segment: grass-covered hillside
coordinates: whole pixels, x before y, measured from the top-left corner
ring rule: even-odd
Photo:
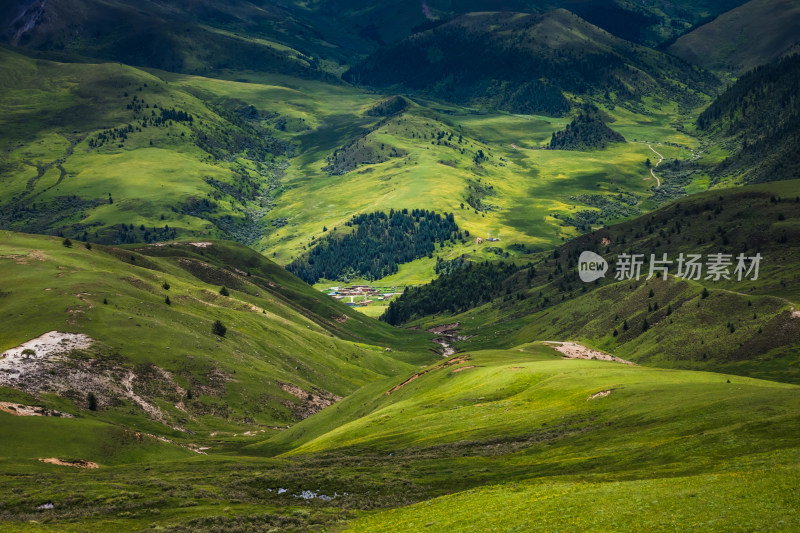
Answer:
[[[666,48],[668,52],[689,62],[707,69],[721,70],[731,72],[738,76],[758,66],[772,62],[797,46],[800,38],[796,29],[800,23],[800,6],[789,0],[752,0],[715,18],[681,36]]]
[[[697,105],[705,95],[713,94],[719,82],[713,75],[699,70],[676,58],[618,38],[561,8],[542,15],[519,13],[471,13],[413,35],[395,44],[381,48],[363,62],[350,69],[344,76],[347,81],[384,88],[399,87],[451,102],[504,109],[514,113],[562,115],[571,108],[570,97],[582,96],[632,108],[642,104],[643,96],[653,96],[691,106]]]
[[[276,85],[252,85],[188,77],[168,78],[118,64],[58,63],[32,59],[4,48],[0,52],[2,124],[0,178],[4,188],[0,223],[4,228],[57,234],[104,243],[151,242],[186,236],[223,237],[250,245],[263,235],[270,221],[267,215],[281,189],[280,178],[295,148],[283,133],[307,130],[326,113],[317,113],[321,88],[329,94],[340,94],[344,89],[291,78],[272,77],[272,83],[308,83],[299,90]],[[342,106],[365,97],[346,90],[350,98]],[[244,87],[248,98],[240,101],[233,92]]]
[[[698,128],[718,142],[728,146],[733,154],[720,163],[714,171],[715,179],[734,178],[737,183],[752,183],[797,178],[800,174],[800,158],[797,148],[800,137],[800,97],[796,89],[800,80],[800,53],[795,53],[776,62],[758,67],[745,74],[723,93],[699,115],[697,120]]]
[[[12,0],[0,6],[0,41],[27,49],[50,58],[71,60],[77,57],[116,61],[131,65],[187,73],[226,77],[234,76],[236,71],[249,70],[294,75],[302,78],[335,80],[342,62],[361,46],[360,40],[324,28],[313,30],[307,13],[293,6],[239,1],[227,2],[223,7],[211,1],[127,2],[92,0]]]
[[[0,52],[3,86],[0,179],[6,192],[1,199],[0,225],[6,229],[41,232],[111,244],[195,238],[223,238],[244,243],[286,265],[309,251],[327,232],[339,232],[354,215],[404,209],[454,213],[456,224],[473,238],[437,250],[435,254],[402,266],[386,283],[423,283],[433,278],[436,255],[448,260],[465,254],[484,259],[549,247],[597,224],[646,212],[666,198],[707,187],[706,167],[720,160],[722,153],[704,146],[675,120],[676,106],[647,97],[641,115],[619,107],[603,109],[608,127],[629,141],[587,151],[542,150],[570,120],[479,111],[420,99],[387,98],[350,87],[269,74],[245,73],[239,82],[136,69],[116,64],[58,63],[32,59],[5,48]],[[657,184],[644,162],[656,151],[668,159],[699,161],[698,169],[680,182]],[[596,205],[596,195],[605,206],[602,217],[590,223],[576,215]],[[474,246],[474,239],[491,233],[503,239],[499,246]]]
[[[209,242],[115,248],[73,242],[69,248],[58,238],[3,232],[0,239],[1,291],[4,327],[0,336],[0,351],[22,348],[2,359],[2,401],[28,401],[94,421],[189,440],[198,432],[206,438],[212,430],[259,431],[295,423],[371,381],[402,373],[427,359],[428,336],[390,328],[320,294],[278,266],[240,244]],[[60,337],[40,346],[22,345],[54,330],[66,339],[59,349]]]
[[[712,373],[655,369],[600,361],[562,360],[551,347],[536,343],[509,350],[472,351],[364,387],[346,399],[264,442],[262,434],[238,437],[241,444],[212,447],[204,456],[179,449],[171,455],[139,455],[120,464],[98,461],[103,455],[73,444],[72,456],[102,462],[100,468],[82,471],[36,461],[33,457],[54,452],[42,433],[29,433],[28,453],[8,461],[3,473],[1,519],[13,528],[36,520],[41,531],[67,526],[114,531],[159,527],[175,531],[203,529],[262,531],[343,529],[380,531],[425,528],[437,531],[470,530],[485,526],[534,530],[558,526],[571,529],[681,529],[699,524],[718,529],[769,527],[795,529],[794,507],[798,449],[797,386]],[[0,421],[24,422],[38,430],[56,423],[65,428],[86,419],[22,418],[0,413]],[[36,508],[52,502],[49,511]]]
[[[458,346],[465,348],[512,346],[536,340],[579,340],[623,358],[657,366],[712,369],[791,382],[798,381],[798,332],[800,328],[797,281],[799,275],[797,222],[800,218],[800,206],[796,181],[699,194],[667,206],[647,215],[579,237],[530,265],[522,264],[507,273],[504,281],[497,280],[498,269],[472,269],[445,275],[427,286],[412,290],[391,304],[385,318],[396,324],[416,320],[425,324],[460,322],[462,336],[472,336]],[[677,278],[679,255],[701,254],[704,266],[710,254],[730,254],[727,278],[709,279],[705,265],[699,280]],[[610,264],[606,277],[584,284],[578,277],[579,254],[587,250],[601,254]],[[643,254],[640,279],[615,279],[619,256],[623,254]],[[739,253],[748,258],[762,255],[757,281],[744,271],[740,281],[735,271]],[[650,254],[672,261],[666,282],[658,269],[649,281]]]
[[[722,529],[770,524],[791,526],[797,450],[795,386],[701,372],[660,370],[600,361],[564,361],[549,347],[537,343],[507,351],[470,351],[434,366],[393,387],[372,387],[269,441],[250,449],[274,453],[292,447],[283,457],[298,461],[323,461],[356,483],[373,471],[394,471],[407,485],[397,494],[380,492],[378,497],[410,500],[441,496],[434,500],[375,514],[348,525],[351,531],[429,528],[440,532],[488,527],[550,530],[554,526],[579,529],[677,529],[703,523]],[[727,504],[733,497],[739,504],[733,513]],[[655,495],[659,502],[642,497],[642,490]]]
[[[373,117],[374,103],[362,106],[356,116],[331,116],[314,129],[293,136],[300,146],[283,177],[284,192],[269,215],[272,227],[256,246],[273,254],[283,264],[305,254],[331,232],[340,232],[355,213],[424,209],[440,213],[453,213],[458,227],[473,236],[466,242],[438,249],[433,258],[402,265],[397,275],[386,278],[385,283],[421,283],[434,277],[435,255],[449,260],[467,254],[478,259],[496,259],[501,254],[548,248],[602,223],[648,211],[668,198],[708,187],[707,167],[721,159],[720,151],[701,146],[699,141],[673,122],[675,106],[649,99],[647,114],[636,114],[618,107],[607,111],[607,126],[630,142],[609,144],[606,148],[583,151],[546,150],[554,132],[564,130],[571,119],[477,111],[415,98],[405,109],[387,117]],[[646,163],[648,159],[657,161],[654,149],[667,158],[699,163],[693,174],[673,183],[655,181]],[[603,204],[602,215],[590,221],[579,216],[599,203]],[[490,232],[502,242],[476,246],[475,237],[486,238]]]

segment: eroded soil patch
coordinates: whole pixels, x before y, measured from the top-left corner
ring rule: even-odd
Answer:
[[[95,469],[99,468],[99,464],[81,459],[71,460],[65,460],[57,458],[41,458],[38,460],[45,463],[52,464],[62,466],[66,466],[84,469]]]
[[[568,359],[579,359],[609,361],[629,365],[635,365],[635,363],[617,357],[613,355],[572,342],[548,341],[544,343],[550,346],[561,353]]]

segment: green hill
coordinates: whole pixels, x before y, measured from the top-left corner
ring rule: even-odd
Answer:
[[[495,107],[515,113],[561,115],[568,111],[571,105],[566,95],[582,95],[633,108],[646,95],[655,95],[687,105],[696,105],[703,94],[711,94],[718,85],[717,79],[669,56],[615,37],[563,9],[540,15],[517,13],[477,13],[467,14],[382,48],[344,74],[344,78],[351,82],[396,90],[400,88],[461,104]]]
[[[800,140],[800,100],[795,89],[800,81],[800,54],[794,54],[772,64],[759,67],[747,73],[714,101],[697,119],[698,128],[721,143],[728,144],[733,154],[720,163],[714,171],[719,180],[733,176],[738,181],[746,183],[771,181],[797,178],[800,171],[800,155],[796,149]]]
[[[348,43],[346,34],[341,43],[330,43],[318,32],[308,30],[311,23],[300,9],[272,4],[257,5],[243,1],[228,2],[223,9],[213,2],[176,1],[167,3],[90,0],[50,0],[45,2],[18,1],[8,2],[0,9],[0,40],[56,59],[73,60],[77,57],[117,61],[131,65],[155,68],[169,71],[218,76],[236,76],[236,71],[251,70],[292,75],[306,78],[336,80],[337,63],[352,53],[349,49],[341,50],[338,45]]]
[[[2,129],[0,144],[5,154],[0,169],[4,190],[0,228],[60,234],[74,238],[112,244],[155,241],[185,236],[220,237],[251,244],[269,230],[269,213],[282,189],[280,179],[295,149],[290,134],[306,130],[326,117],[317,97],[338,94],[344,106],[365,99],[354,91],[331,85],[277,76],[269,79],[272,84],[248,84],[187,77],[168,78],[164,72],[154,74],[119,64],[61,63],[31,59],[6,48],[0,50]],[[283,86],[300,83],[300,90]],[[243,88],[246,94],[230,94]]]
[[[3,232],[0,247],[4,325],[0,346],[4,352],[54,330],[66,338],[79,334],[90,337],[90,346],[79,345],[64,361],[39,352],[14,378],[14,358],[7,358],[3,386],[25,390],[46,407],[158,434],[168,434],[182,438],[212,429],[258,428],[289,425],[370,381],[405,371],[421,356],[406,354],[404,350],[427,345],[426,335],[415,335],[384,326],[319,293],[262,256],[240,245],[222,242],[189,243],[113,248],[96,245],[89,248],[76,241],[68,248],[61,239]],[[94,393],[100,408],[94,413],[87,413],[87,392]],[[222,335],[211,326],[218,319],[228,330]],[[59,378],[41,382],[49,374],[58,374]],[[5,396],[18,394],[3,387]]]
[[[510,347],[537,340],[576,340],[629,360],[662,367],[707,369],[792,382],[798,382],[797,333],[800,324],[795,309],[800,298],[794,283],[800,268],[796,261],[797,223],[800,213],[796,181],[695,195],[639,218],[581,236],[526,268],[517,268],[497,279],[498,269],[461,271],[443,276],[426,287],[416,288],[390,304],[385,319],[395,323],[422,323],[428,325],[453,322],[461,323],[460,335],[468,338],[459,347]],[[705,272],[698,281],[676,278],[680,253],[707,255],[719,253],[730,254],[729,279],[709,280]],[[583,283],[578,276],[578,258],[584,250],[600,253],[611,265],[606,276],[593,283]],[[617,258],[622,254],[643,253],[642,277],[638,280],[615,280]],[[756,281],[734,275],[735,257],[741,253],[750,258],[760,253],[763,259]],[[647,281],[650,253],[673,261],[668,279],[655,278]],[[467,280],[459,285],[456,278]]]
[[[424,527],[439,531],[464,530],[491,525],[534,530],[555,524],[571,528],[647,529],[665,523],[661,510],[670,508],[669,526],[679,528],[684,524],[713,523],[722,528],[792,520],[792,496],[781,494],[797,474],[793,459],[797,456],[795,386],[708,373],[662,370],[604,362],[561,360],[551,348],[536,343],[507,351],[471,351],[433,366],[394,386],[371,387],[343,401],[336,409],[325,412],[250,450],[274,454],[292,446],[282,457],[299,462],[323,461],[355,481],[371,470],[397,472],[393,475],[408,481],[403,491],[380,491],[375,498],[401,505],[426,500],[416,505],[381,511],[348,525],[353,531]],[[628,501],[640,489],[659,496],[658,505],[639,496]],[[734,516],[728,511],[728,496],[741,502]],[[746,488],[740,485],[743,478],[758,479]],[[703,503],[701,509],[685,503],[695,498]],[[337,485],[332,479],[324,490],[333,491]],[[600,501],[603,513],[591,511]]]
[[[110,244],[197,238],[224,238],[244,243],[286,265],[307,252],[325,233],[322,228],[342,228],[355,214],[406,209],[454,213],[458,226],[476,237],[499,232],[507,242],[529,249],[560,243],[586,224],[564,227],[553,215],[567,217],[590,207],[581,200],[601,192],[621,192],[640,210],[650,210],[653,184],[644,163],[653,152],[642,142],[615,143],[601,150],[568,153],[541,149],[567,124],[563,119],[472,110],[426,100],[386,99],[354,88],[285,76],[248,74],[248,83],[137,69],[115,64],[75,64],[31,59],[6,48],[0,51],[3,90],[0,144],[7,155],[0,165],[0,179],[7,193],[0,199],[0,227],[20,231],[33,231]],[[674,122],[675,106],[647,98],[641,115],[619,107],[603,108],[616,132],[631,140],[651,139],[666,158],[690,159],[700,143]],[[435,256],[403,265],[389,284],[422,283],[434,277]],[[437,254],[447,260],[467,254],[483,259],[497,257],[490,249],[458,241]],[[629,216],[634,212],[627,208],[606,210],[611,218]],[[702,187],[704,176],[700,173],[682,186]],[[718,154],[701,161],[711,165]]]
[[[590,2],[579,0],[505,0],[501,3],[491,0],[470,0],[456,2],[452,0],[428,0],[423,4],[409,3],[390,5],[380,2],[362,2],[355,6],[341,0],[316,0],[305,4],[311,12],[324,20],[349,28],[351,32],[368,41],[374,46],[394,43],[413,33],[436,26],[464,14],[494,11],[540,13],[559,8],[566,9],[614,35],[630,41],[653,46],[679,34],[685,29],[705,19],[716,16],[742,4],[745,0],[710,0],[692,1],[680,0],[668,3],[643,3],[630,0],[597,0]]]
[[[797,28],[800,24],[800,6],[789,0],[752,0],[744,4],[720,15],[709,22],[680,37],[667,48],[668,52],[689,62],[707,69],[726,70],[738,76],[758,66],[769,63],[779,58],[800,42]]]
[[[800,202],[796,158],[796,57],[759,67],[723,92],[717,75],[651,47],[741,4],[742,0],[639,2],[631,0],[432,0],[404,3],[309,0],[304,2],[57,0],[9,0],[0,9],[0,105],[0,529],[32,531],[572,531],[797,530],[800,435]],[[366,281],[398,296],[367,309],[374,320],[318,289]],[[677,277],[686,254],[699,254],[704,272],[694,280]],[[615,278],[627,254],[641,254],[639,279]],[[670,259],[669,279],[646,279],[651,259]],[[746,24],[727,50],[752,43],[757,30]],[[580,279],[607,259],[606,275],[588,283]],[[765,38],[766,47],[749,46],[750,58],[778,49]],[[781,22],[760,20],[781,39]]]

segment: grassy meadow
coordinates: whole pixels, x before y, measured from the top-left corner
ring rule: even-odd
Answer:
[[[563,129],[570,119],[483,111],[418,99],[411,101],[405,110],[390,116],[370,115],[383,96],[347,86],[274,74],[241,72],[240,82],[136,68],[115,64],[66,64],[28,58],[8,48],[0,50],[3,89],[0,145],[5,154],[2,174],[6,228],[50,233],[111,244],[195,237],[226,238],[243,242],[284,265],[305,252],[323,236],[323,227],[339,229],[355,213],[415,207],[455,214],[458,225],[471,233],[467,241],[436,252],[446,259],[466,254],[478,261],[546,249],[588,230],[565,222],[565,217],[599,209],[587,203],[587,195],[628,195],[636,210],[604,212],[593,224],[606,224],[658,206],[645,159],[657,160],[648,143],[667,159],[717,161],[723,153],[708,154],[675,117],[678,110],[668,102],[646,102],[647,116],[618,107],[605,110],[611,127],[623,134],[628,142],[589,152],[543,150],[553,132]],[[422,284],[435,276],[430,258],[406,265],[385,284]],[[193,115],[193,123],[170,121],[160,127],[141,127],[139,122],[158,109],[176,109]],[[91,145],[103,134],[130,125],[135,129],[124,138]],[[343,173],[330,173],[329,158],[338,151],[351,161]],[[501,239],[497,246],[476,245],[474,239],[491,234]],[[266,138],[264,147],[252,146],[244,140],[249,134]],[[687,187],[695,189],[709,186],[701,172]],[[142,110],[129,109],[134,97],[145,103]],[[91,104],[92,114],[80,111]]]
[[[710,171],[729,151],[697,133],[693,120],[708,102],[700,95],[691,110],[656,96],[622,107],[606,96],[599,112],[626,141],[587,151],[548,150],[548,141],[574,118],[522,115],[377,92],[336,79],[348,65],[310,56],[311,51],[204,25],[202,31],[266,48],[301,70],[312,67],[322,80],[223,68],[213,78],[106,62],[61,63],[0,46],[0,352],[0,457],[0,530],[23,531],[793,531],[800,530],[800,349],[799,182],[789,181],[746,187]],[[452,214],[466,237],[447,241],[383,279],[321,280],[311,287],[283,268],[324,240],[348,235],[353,214],[418,208]],[[397,328],[376,319],[389,308],[385,299],[357,309],[322,293],[331,286],[362,284],[403,289],[435,280],[438,259],[509,262],[520,267],[471,309],[414,317]],[[578,281],[576,260],[581,250],[594,250],[608,259],[620,253],[762,253],[760,280],[690,281]],[[632,364],[562,357],[551,341],[570,341],[629,360]],[[12,355],[9,351],[52,331],[64,340],[58,345]],[[190,72],[208,72],[209,65],[188,54]],[[24,417],[18,404],[58,412]],[[69,338],[89,338],[89,347],[68,349]]]
[[[74,472],[35,461],[33,454],[70,453],[65,444],[48,447],[43,436],[26,456],[15,457],[4,470],[2,518],[8,526],[27,524],[40,531],[100,528],[111,531],[191,528],[384,531],[399,528],[430,528],[436,531],[489,528],[598,530],[602,529],[679,530],[691,527],[744,531],[766,525],[779,531],[796,528],[797,386],[715,373],[657,369],[598,361],[564,360],[551,348],[537,343],[515,349],[468,352],[415,371],[368,384],[335,406],[321,412],[266,440],[259,434],[212,445],[205,456],[183,451],[126,450],[124,442],[113,449],[123,464],[107,461],[99,469]],[[72,453],[95,460],[110,452],[107,438],[104,451],[77,445]],[[54,503],[53,511],[36,511],[36,505]],[[48,419],[28,419],[42,431]],[[298,498],[303,491],[332,498]]]

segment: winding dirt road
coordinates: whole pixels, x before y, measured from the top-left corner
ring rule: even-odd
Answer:
[[[649,143],[647,146],[659,157],[659,161],[656,162],[654,166],[650,168],[650,172],[652,177],[656,179],[657,183],[657,188],[660,188],[661,184],[659,177],[654,173],[654,168],[657,168],[664,159],[663,155],[662,155],[654,149],[652,147]]]

